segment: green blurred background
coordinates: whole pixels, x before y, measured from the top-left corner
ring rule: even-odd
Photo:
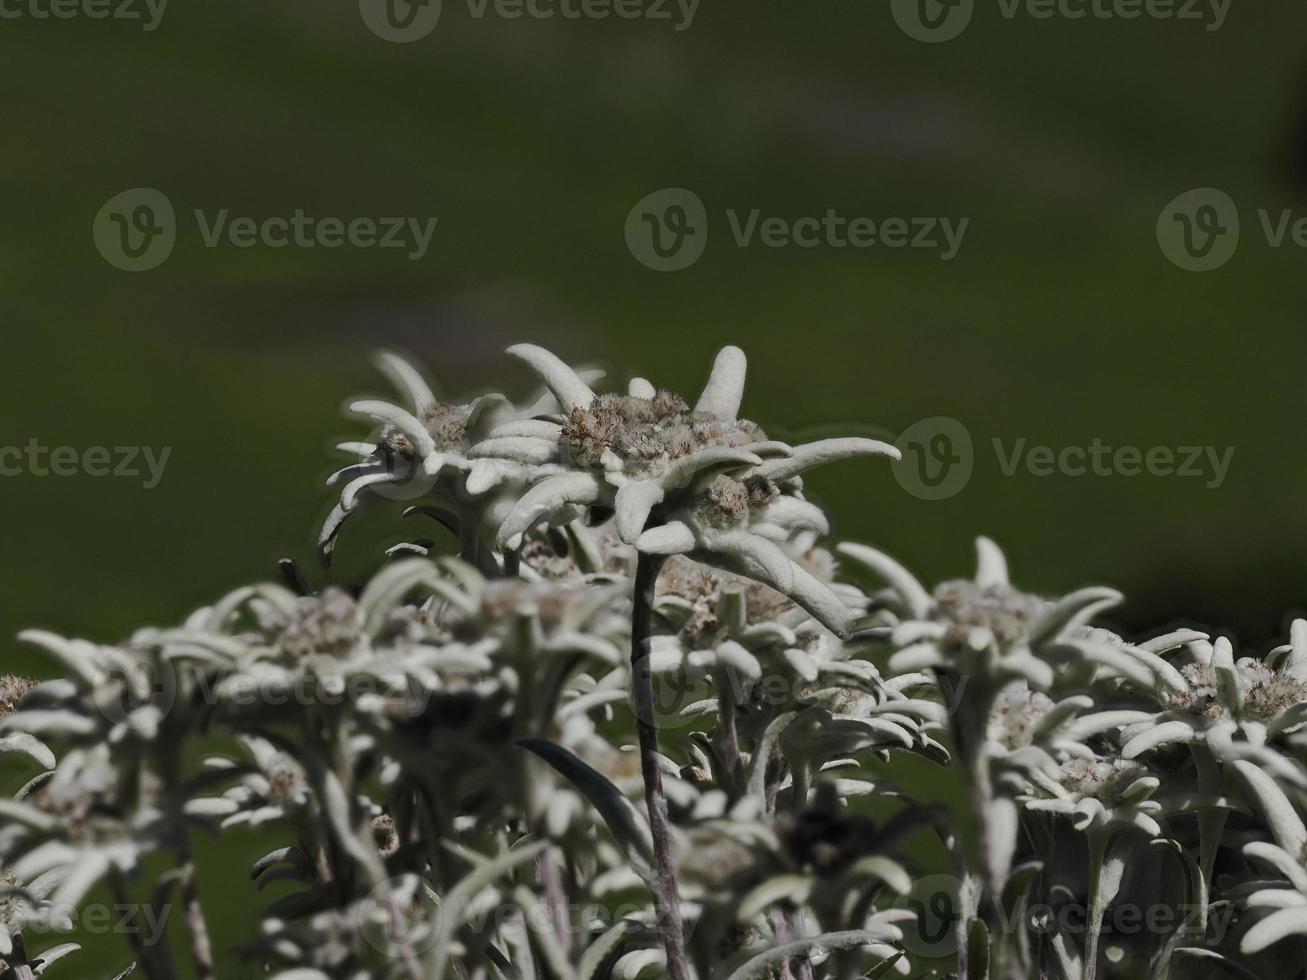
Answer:
[[[922,417],[953,416],[976,442],[975,473],[961,493],[940,502],[904,493],[882,461],[841,463],[809,481],[844,536],[881,545],[931,580],[969,570],[973,535],[986,532],[1006,546],[1017,582],[1050,593],[1101,580],[1128,594],[1118,622],[1134,631],[1185,619],[1228,627],[1247,644],[1266,644],[1304,604],[1307,456],[1301,452],[1307,249],[1266,245],[1254,211],[1307,208],[1307,7],[1288,0],[1236,0],[1219,32],[1190,21],[1003,18],[997,0],[980,0],[968,31],[948,44],[923,44],[899,31],[886,3],[703,2],[686,31],[666,21],[474,18],[465,3],[448,0],[433,34],[407,45],[373,35],[352,3],[173,0],[153,32],[132,21],[0,19],[4,154],[0,154],[0,299],[7,371],[0,389],[0,445],[173,447],[162,480],[0,476],[4,576],[0,637],[32,624],[111,642],[141,623],[168,623],[293,554],[309,567],[335,440],[363,434],[338,411],[347,395],[383,390],[366,356],[383,344],[413,351],[452,395],[529,382],[500,352],[508,343],[533,339],[571,359],[695,391],[721,343],[742,344],[752,359],[746,413],[781,435],[901,431]],[[778,215],[952,216],[971,219],[962,249],[950,263],[921,250],[735,247],[721,217],[724,208]],[[203,247],[194,208],[262,218],[275,215],[439,217],[431,250],[418,262],[398,250]],[[1192,478],[1003,475],[990,442],[1085,446],[1097,437],[1112,445],[1236,447],[1228,479],[1215,490]],[[1161,254],[1153,229],[1167,201],[1202,185],[1223,188],[1241,205],[1245,232],[1238,253],[1217,272],[1185,273]],[[706,202],[713,231],[701,260],[683,272],[657,273],[635,261],[622,236],[628,211],[643,196],[668,185],[690,188]],[[173,201],[181,230],[172,257],[151,272],[123,273],[96,252],[91,222],[108,199],[133,187],[156,187]],[[228,945],[255,915],[238,883],[220,901]],[[376,552],[375,537],[357,530],[342,545],[343,567],[360,570]],[[49,671],[6,640],[0,670]]]

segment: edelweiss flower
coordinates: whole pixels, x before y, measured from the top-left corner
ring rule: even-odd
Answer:
[[[138,777],[139,787],[123,786],[125,775],[114,766],[107,745],[88,750],[74,750],[66,755],[48,779],[36,787],[25,800],[0,802],[0,812],[8,821],[0,838],[0,859],[16,878],[31,881],[49,873],[58,881],[49,898],[57,909],[67,911],[77,907],[90,889],[113,869],[131,871],[145,856],[166,844],[166,826],[158,804],[158,782],[147,774]],[[130,793],[134,798],[129,804],[124,797]]]
[[[651,644],[651,669],[657,674],[678,670],[713,674],[716,669],[733,669],[744,682],[758,681],[765,672],[798,683],[814,683],[825,666],[834,674],[844,666],[840,641],[793,601],[765,584],[673,555],[659,575],[655,610],[671,633],[655,636]],[[806,568],[829,588],[833,562],[822,548],[793,554],[793,560]]]
[[[54,754],[44,743],[30,734],[20,730],[7,735],[0,735],[0,753],[21,753],[29,756],[45,769],[52,769],[56,763]],[[0,680],[0,726],[13,715],[26,695],[39,685],[36,681],[12,675],[1,675]]]
[[[1235,660],[1229,639],[1193,639],[1185,646],[1194,659],[1179,670],[1181,685],[1162,690],[1163,711],[1127,729],[1128,740],[1123,749],[1123,757],[1133,759],[1158,746],[1204,742],[1220,756],[1248,758],[1305,787],[1307,776],[1280,753],[1269,750],[1267,745],[1299,731],[1307,721],[1307,621],[1294,623],[1295,644],[1272,652],[1271,661],[1284,657],[1279,669],[1252,657]]]
[[[894,447],[871,439],[831,439],[793,447],[769,440],[755,423],[737,418],[747,372],[744,353],[727,346],[718,354],[710,379],[693,409],[676,395],[659,391],[642,378],[633,380],[626,395],[596,395],[580,377],[553,354],[531,344],[508,349],[534,369],[564,407],[564,416],[542,423],[527,439],[533,458],[541,461],[534,485],[520,498],[498,529],[499,548],[516,551],[526,531],[540,523],[563,524],[590,508],[614,508],[620,538],[652,556],[682,554],[768,584],[839,632],[852,622],[845,606],[808,571],[790,559],[779,545],[797,531],[829,529],[822,511],[802,498],[800,474],[815,465],[865,454],[900,455]]]
[[[1106,829],[1122,825],[1136,827],[1152,837],[1161,836],[1161,828],[1154,817],[1162,811],[1161,803],[1150,798],[1161,782],[1140,764],[1115,757],[1097,758],[1073,758],[1062,764],[1054,779],[1039,772],[1031,773],[1034,782],[1047,796],[1026,796],[1022,801],[1028,810],[1059,813],[1070,817],[1076,829],[1083,831]]]
[[[256,827],[266,823],[283,820],[293,814],[297,815],[313,802],[303,766],[295,759],[266,740],[252,736],[241,736],[240,740],[257,768],[241,775],[237,784],[224,791],[221,798],[198,799],[187,802],[186,812],[193,815],[221,817],[223,829],[241,824]],[[205,761],[210,771],[230,770],[238,773],[243,769],[226,758],[214,757]]]
[[[340,498],[320,531],[319,548],[324,560],[329,560],[342,525],[368,495],[410,500],[429,496],[453,503],[454,511],[432,512],[456,531],[474,534],[477,528],[461,528],[464,522],[476,523],[487,504],[483,498],[504,481],[524,477],[537,460],[523,450],[523,432],[532,431],[535,406],[521,420],[505,396],[493,392],[462,405],[439,400],[419,371],[404,359],[393,353],[380,353],[376,362],[408,404],[402,406],[379,400],[358,400],[349,405],[350,412],[378,423],[380,430],[373,442],[347,442],[338,447],[359,457],[359,461],[338,471],[328,478],[328,486],[341,486]]]
[[[932,594],[898,562],[881,552],[861,544],[843,543],[836,550],[886,580],[904,620],[891,631],[895,651],[888,664],[893,673],[941,669],[984,682],[996,694],[1005,684],[1022,679],[1034,690],[1047,690],[1055,684],[1055,668],[1075,662],[1092,661],[1119,675],[1152,677],[1153,662],[1161,659],[1139,649],[1102,642],[1099,631],[1086,628],[1093,616],[1121,601],[1121,594],[1107,587],[1087,587],[1053,602],[1016,589],[1009,580],[1006,560],[996,544],[984,537],[977,539],[977,571],[974,579],[943,582]]]

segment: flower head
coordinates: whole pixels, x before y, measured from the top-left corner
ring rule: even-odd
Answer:
[[[745,356],[738,348],[726,347],[718,354],[708,383],[694,406],[640,378],[633,381],[626,395],[596,395],[578,375],[552,353],[531,345],[519,345],[508,350],[532,367],[566,410],[553,432],[541,431],[541,439],[554,445],[531,488],[519,498],[500,525],[496,543],[508,552],[521,547],[525,533],[539,524],[564,524],[591,508],[613,508],[620,539],[648,555],[667,556],[681,554],[762,582],[787,595],[832,629],[845,631],[852,621],[845,606],[820,582],[786,555],[778,544],[799,530],[828,531],[825,515],[802,497],[800,473],[821,463],[864,454],[899,455],[892,445],[866,439],[832,439],[794,447],[768,440],[759,426],[738,416],[746,372]]]

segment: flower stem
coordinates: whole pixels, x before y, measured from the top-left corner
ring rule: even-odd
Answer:
[[[684,937],[668,808],[658,761],[658,732],[655,714],[649,654],[656,580],[662,563],[662,557],[641,554],[638,559],[633,596],[631,661],[632,671],[632,693],[642,772],[652,837],[657,884],[655,902],[667,958],[666,968],[670,980],[690,980],[684,945]]]
[[[208,926],[200,897],[196,869],[187,847],[182,871],[181,888],[185,911],[185,918],[197,980],[214,980],[216,975],[214,971],[212,947]]]

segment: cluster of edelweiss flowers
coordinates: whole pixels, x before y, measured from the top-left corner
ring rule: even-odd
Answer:
[[[1027,978],[1303,977],[1307,920],[1307,622],[1264,658],[1236,657],[1230,640],[1185,629],[1133,643],[1095,622],[1122,597],[1098,587],[1050,600],[1014,587],[1000,549],[981,538],[976,576],[926,587],[892,557],[860,543],[830,543],[827,516],[804,495],[803,474],[820,463],[898,453],[888,444],[855,437],[788,446],[741,416],[746,358],[726,347],[694,404],[639,377],[615,395],[540,347],[510,348],[538,377],[541,389],[519,404],[501,393],[447,403],[411,363],[390,353],[379,360],[400,401],[357,400],[350,410],[374,424],[372,438],[342,444],[354,460],[329,479],[340,494],[319,538],[326,582],[315,587],[289,562],[284,583],[242,587],[174,627],[144,629],[113,646],[25,632],[59,669],[52,681],[0,675],[0,980],[45,975],[215,979],[215,960],[276,980],[763,980],[854,980],[885,975]],[[264,900],[256,936],[215,933],[194,852],[232,834],[267,845],[249,873]],[[449,533],[390,546],[364,583],[336,581],[330,559],[353,514],[391,501]],[[73,967],[79,915],[106,900],[185,936],[125,928],[122,963]],[[899,783],[933,769],[967,801],[960,809],[911,798]]]

